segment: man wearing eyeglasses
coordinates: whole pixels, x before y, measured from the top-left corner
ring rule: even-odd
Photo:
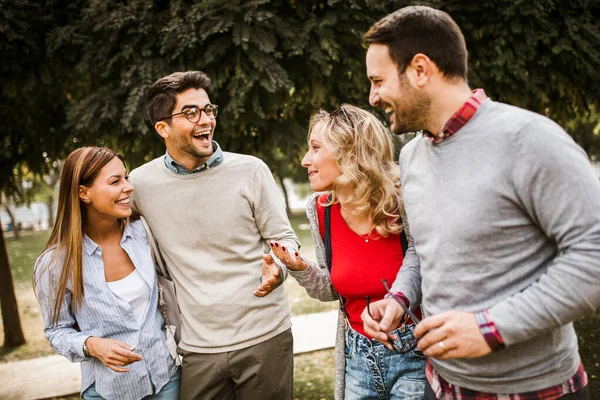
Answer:
[[[148,111],[153,126],[166,145],[166,154],[138,168],[130,174],[135,188],[133,207],[146,218],[155,237],[175,283],[182,322],[179,350],[183,357],[181,399],[292,399],[293,348],[289,307],[283,287],[278,287],[287,275],[286,266],[270,267],[263,258],[269,250],[269,241],[277,241],[294,250],[298,248],[298,242],[287,217],[283,201],[271,173],[265,163],[255,157],[222,151],[213,139],[218,111],[217,105],[212,104],[207,92],[210,85],[210,78],[201,71],[176,72],[155,82],[148,93]]]
[[[413,240],[387,299],[372,304],[369,312],[362,312],[365,331],[389,347],[386,334],[400,323],[405,314],[398,301],[415,309],[421,303],[425,317],[414,330],[420,348],[428,357],[426,399],[492,400],[497,399],[589,399],[588,379],[580,357],[572,321],[595,311],[600,304],[600,185],[583,150],[558,125],[543,116],[491,100],[482,89],[471,90],[467,81],[467,50],[461,30],[447,13],[420,5],[401,9],[377,22],[365,35],[367,73],[371,82],[370,103],[388,112],[394,133],[423,131],[401,150],[400,164],[404,203]]]

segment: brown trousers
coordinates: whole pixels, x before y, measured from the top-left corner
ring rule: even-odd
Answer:
[[[228,352],[212,354],[202,354],[179,350],[183,356],[180,400],[252,400],[256,399],[291,400],[293,395],[293,338],[290,329],[262,343],[244,349]]]

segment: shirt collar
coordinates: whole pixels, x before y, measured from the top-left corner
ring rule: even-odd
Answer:
[[[88,255],[92,255],[99,247],[95,242],[84,233],[83,238],[83,248],[84,252]],[[127,238],[133,238],[133,232],[131,227],[129,223],[127,223],[124,228],[121,240],[120,241],[121,245]]]
[[[434,136],[431,132],[423,131],[423,137],[433,143],[438,143],[457,133],[461,128],[465,126],[477,111],[481,105],[488,97],[483,89],[475,89],[472,95],[445,124],[439,131],[439,137]]]
[[[198,173],[210,168],[214,168],[223,162],[223,152],[217,142],[213,140],[212,142],[213,148],[213,153],[209,159],[205,163],[191,171],[190,171],[182,165],[173,159],[167,151],[165,155],[165,158],[164,162],[166,167],[171,171],[177,174],[186,175]]]

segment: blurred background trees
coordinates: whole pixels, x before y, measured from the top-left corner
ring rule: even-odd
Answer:
[[[362,35],[374,21],[411,2],[384,0],[256,0],[252,1],[230,0],[132,0],[126,1],[84,0],[0,0],[0,150],[0,191],[5,202],[22,198],[25,177],[40,184],[55,184],[60,162],[75,147],[89,144],[107,146],[124,154],[130,169],[164,153],[164,146],[150,124],[145,106],[146,91],[155,80],[171,72],[196,69],[205,71],[213,80],[210,99],[221,107],[215,138],[225,150],[252,154],[265,159],[278,179],[307,180],[299,162],[306,149],[306,130],[309,117],[318,107],[332,110],[345,102],[367,107],[369,86],[365,71]],[[470,53],[470,86],[483,88],[494,99],[543,113],[562,125],[593,159],[600,154],[599,130],[600,54],[599,2],[590,0],[494,0],[478,2],[432,0],[420,2],[449,11],[463,30]],[[0,235],[0,295],[5,331],[5,345],[16,345],[24,340],[19,324],[3,239]]]

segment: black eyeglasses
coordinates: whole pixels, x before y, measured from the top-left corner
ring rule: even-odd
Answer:
[[[395,352],[403,354],[407,353],[415,348],[417,344],[418,340],[414,336],[414,335],[411,329],[409,338],[401,341],[401,347],[398,346],[391,338],[387,337],[387,343],[391,345]],[[398,302],[407,314],[413,321],[416,324],[420,322],[420,321],[408,307],[396,297],[394,293],[391,292],[385,279],[382,279],[382,282],[388,294]],[[375,320],[372,315],[370,311],[370,297],[366,295],[366,305],[367,311],[370,317]]]
[[[160,120],[165,120],[181,114],[183,114],[186,118],[186,119],[192,123],[197,123],[200,119],[203,111],[207,116],[207,117],[211,119],[215,119],[218,113],[218,105],[212,104],[207,104],[204,108],[192,107],[188,108],[181,112],[173,114]]]
[[[398,302],[407,315],[412,319],[415,324],[418,324],[420,321],[418,317],[401,301],[400,301],[394,293],[392,293],[389,287],[386,279],[382,279],[382,282],[388,294]]]

